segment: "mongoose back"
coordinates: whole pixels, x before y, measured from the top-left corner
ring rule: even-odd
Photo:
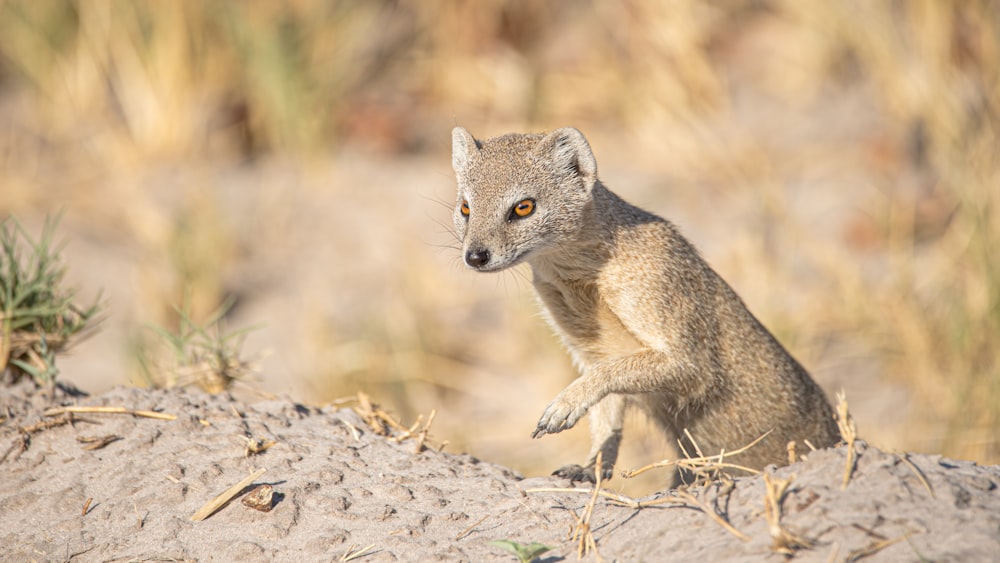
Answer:
[[[610,477],[618,452],[626,407],[633,404],[644,411],[671,440],[679,439],[694,456],[686,429],[706,456],[734,450],[768,433],[765,439],[732,461],[752,469],[788,462],[787,444],[791,441],[829,448],[840,439],[830,406],[819,386],[749,311],[738,296],[670,222],[627,203],[604,186],[598,178],[596,160],[583,134],[574,128],[562,128],[547,134],[514,134],[478,141],[462,127],[453,129],[453,163],[458,189],[454,220],[467,267],[480,272],[496,272],[525,262],[531,265],[534,287],[549,321],[568,349],[580,375],[546,407],[532,435],[537,438],[571,428],[589,411],[593,447],[586,464],[561,466],[554,474],[576,481],[593,480],[596,455],[602,451],[602,475]]]

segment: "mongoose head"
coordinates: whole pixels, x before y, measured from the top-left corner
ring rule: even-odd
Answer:
[[[458,193],[453,217],[457,233],[462,242],[464,263],[476,271],[498,271],[548,253],[559,252],[560,247],[578,234],[591,201],[591,192],[597,180],[596,161],[585,137],[576,128],[563,128],[544,135],[511,134],[478,142],[462,126],[453,129],[453,167],[457,176]]]

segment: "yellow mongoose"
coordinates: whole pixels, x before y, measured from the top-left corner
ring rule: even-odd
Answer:
[[[840,439],[832,410],[820,388],[670,222],[627,203],[606,188],[598,178],[596,160],[583,134],[574,128],[562,128],[547,134],[511,134],[478,142],[463,127],[453,129],[453,164],[459,186],[454,218],[466,265],[479,272],[495,272],[526,261],[533,271],[533,284],[550,322],[568,349],[580,375],[547,406],[532,435],[536,438],[573,427],[585,413],[589,413],[593,445],[586,465],[566,465],[554,473],[575,481],[593,480],[596,454],[603,452],[602,474],[610,478],[617,455],[626,405],[639,406],[672,440],[681,439],[689,453],[695,452],[683,433],[686,428],[706,456],[736,449],[769,432],[765,439],[733,461],[751,468],[787,463],[787,442],[829,447]]]

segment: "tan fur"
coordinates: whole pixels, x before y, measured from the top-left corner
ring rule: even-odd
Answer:
[[[769,431],[769,437],[734,461],[753,468],[787,463],[786,443],[808,440],[819,448],[833,445],[840,439],[831,409],[821,389],[749,311],[730,287],[715,273],[671,223],[625,202],[601,184],[590,146],[578,130],[566,127],[544,135],[510,135],[479,142],[460,126],[453,131],[453,164],[459,186],[454,218],[467,266],[480,271],[498,271],[526,261],[532,268],[533,283],[550,323],[568,348],[580,375],[547,406],[532,436],[537,437],[571,428],[589,411],[593,444],[587,464],[563,466],[555,473],[576,480],[592,479],[597,452],[603,452],[604,471],[609,477],[617,455],[625,409],[629,404],[641,408],[674,441],[687,429],[707,455],[738,448]],[[515,215],[512,208],[525,199],[534,202],[534,212],[523,218]],[[468,205],[468,216],[461,212],[463,202]]]

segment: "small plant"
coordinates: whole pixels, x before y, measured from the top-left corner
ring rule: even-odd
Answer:
[[[58,216],[45,221],[40,239],[36,242],[16,219],[8,217],[0,221],[0,373],[9,370],[15,381],[27,373],[38,384],[52,385],[58,373],[55,355],[67,349],[72,342],[87,335],[96,324],[96,316],[100,309],[99,298],[89,307],[82,309],[74,304],[75,291],[62,286],[66,268],[61,265],[59,249],[52,246],[52,238],[59,220]]]
[[[210,315],[204,324],[196,323],[185,308],[175,308],[179,318],[179,324],[176,332],[157,326],[148,327],[167,345],[169,360],[158,361],[159,355],[145,345],[138,356],[149,383],[155,386],[166,387],[197,385],[208,393],[218,393],[226,390],[236,381],[243,379],[255,371],[254,364],[241,358],[241,352],[246,335],[257,327],[250,327],[227,333],[224,328],[224,318],[234,303],[234,299],[229,299]]]
[[[512,540],[495,540],[488,543],[502,548],[514,554],[518,559],[520,563],[530,563],[543,554],[555,548],[534,541],[526,546]]]

